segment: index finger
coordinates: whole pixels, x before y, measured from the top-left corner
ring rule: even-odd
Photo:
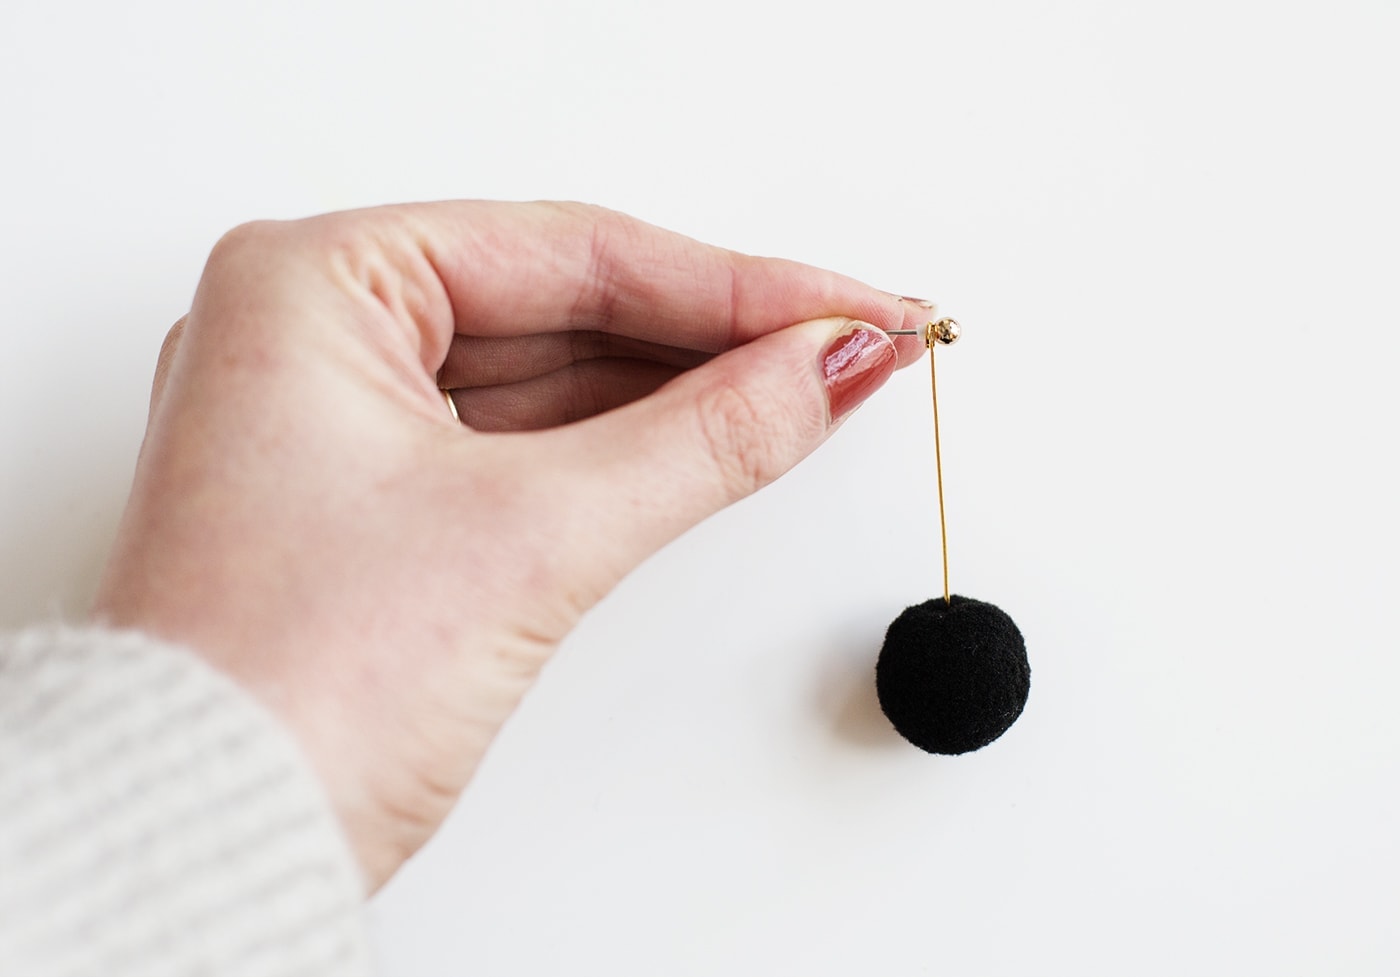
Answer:
[[[799,321],[837,315],[863,320],[885,329],[918,328],[931,310],[841,275],[788,260],[754,257],[711,246],[609,210],[581,204],[457,201],[384,208],[404,219],[444,286],[452,309],[454,332],[465,335],[506,336],[574,330],[593,330],[715,354]],[[916,358],[923,345],[916,338],[898,343],[903,362]]]

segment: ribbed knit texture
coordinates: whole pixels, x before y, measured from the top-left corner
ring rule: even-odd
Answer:
[[[315,778],[287,733],[233,683],[182,650],[130,632],[45,628],[0,637],[0,977],[286,977],[358,977],[371,971],[361,921],[363,886],[351,855]]]

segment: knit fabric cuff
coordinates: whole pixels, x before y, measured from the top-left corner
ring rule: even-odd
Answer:
[[[288,733],[234,683],[187,652],[138,633],[49,627],[0,637],[0,973],[39,977],[125,977],[326,975],[333,977],[370,974],[362,920],[364,883],[317,780]]]

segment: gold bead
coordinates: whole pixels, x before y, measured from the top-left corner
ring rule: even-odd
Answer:
[[[943,318],[928,324],[928,330],[927,345],[931,346],[935,342],[941,345],[951,345],[959,339],[961,334],[961,329],[957,321],[951,318]]]

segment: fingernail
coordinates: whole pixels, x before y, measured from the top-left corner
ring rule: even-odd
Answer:
[[[870,324],[857,321],[852,323],[828,344],[821,356],[821,367],[828,395],[830,415],[833,422],[854,410],[888,379],[895,369],[896,353],[892,340],[881,330]]]
[[[937,308],[936,303],[929,300],[906,296],[897,296],[901,301],[913,304],[923,309],[931,311]]]

